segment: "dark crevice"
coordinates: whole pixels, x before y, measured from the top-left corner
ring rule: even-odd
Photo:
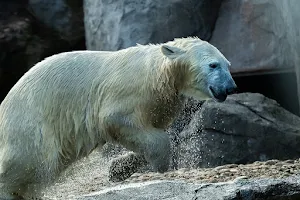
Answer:
[[[282,107],[294,114],[299,116],[299,104],[297,93],[297,80],[295,72],[280,72],[274,71],[273,73],[259,72],[259,74],[246,75],[242,76],[237,76],[233,75],[235,81],[238,86],[240,93],[248,92],[255,93],[259,93],[271,99],[274,99]]]

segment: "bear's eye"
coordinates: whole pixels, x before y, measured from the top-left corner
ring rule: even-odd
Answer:
[[[213,69],[217,68],[218,64],[216,63],[212,63],[208,65],[210,66],[209,67]]]

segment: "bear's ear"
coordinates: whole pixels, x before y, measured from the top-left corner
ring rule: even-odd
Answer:
[[[162,45],[161,48],[162,53],[166,56],[171,59],[174,59],[181,55],[185,53],[185,51],[179,48],[172,46],[166,45]]]

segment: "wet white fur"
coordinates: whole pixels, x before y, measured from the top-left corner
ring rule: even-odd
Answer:
[[[163,171],[167,164],[169,146],[167,137],[164,130],[172,121],[179,108],[179,94],[189,94],[199,99],[209,98],[209,94],[201,84],[207,77],[203,76],[204,71],[199,69],[205,63],[215,60],[228,62],[225,58],[215,47],[197,38],[182,38],[163,44],[140,45],[115,52],[93,51],[78,51],[62,53],[49,57],[38,63],[32,68],[16,83],[0,106],[0,185],[0,193],[8,198],[11,192],[18,192],[21,196],[26,190],[28,184],[52,181],[66,167],[76,160],[87,155],[95,148],[102,145],[106,142],[116,142],[136,152],[144,155],[148,161]]]

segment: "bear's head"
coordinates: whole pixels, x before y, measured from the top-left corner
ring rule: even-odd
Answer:
[[[165,44],[161,46],[161,51],[171,62],[176,67],[184,68],[184,70],[180,70],[184,75],[184,81],[178,91],[184,95],[193,97],[199,100],[203,100],[211,98],[219,102],[222,102],[226,100],[227,96],[233,93],[238,89],[229,71],[230,62],[225,57],[217,48],[205,41],[203,41],[197,38],[192,38],[192,39],[185,41],[185,39],[179,39],[173,43]]]

